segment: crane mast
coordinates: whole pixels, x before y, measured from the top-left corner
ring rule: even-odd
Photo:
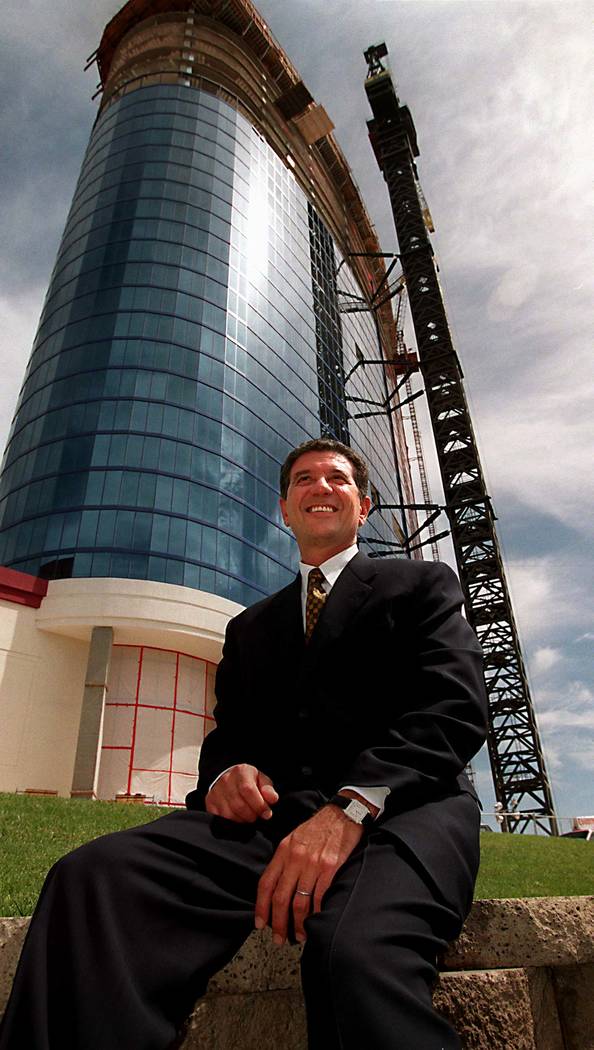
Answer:
[[[427,228],[432,229],[428,209],[418,183],[415,159],[419,154],[414,123],[408,107],[399,103],[390,74],[380,60],[388,53],[384,43],[369,48],[364,54],[369,67],[365,87],[374,118],[368,122],[370,140],[379,166],[387,183],[428,405],[445,497],[445,506],[469,621],[476,631],[485,655],[485,678],[489,704],[488,747],[496,798],[504,815],[502,828],[511,831],[533,830],[533,823],[549,834],[558,834],[551,792],[495,526],[495,516],[486,487],[463,385],[463,374],[452,339]]]

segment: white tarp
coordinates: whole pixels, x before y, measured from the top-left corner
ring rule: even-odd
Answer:
[[[147,647],[115,645],[113,649],[108,694],[106,704],[98,792],[100,798],[112,799],[121,794],[142,794],[152,801],[165,804],[183,804],[185,794],[195,786],[200,747],[205,733],[212,727],[212,709],[214,705],[214,666],[206,661],[184,654]]]

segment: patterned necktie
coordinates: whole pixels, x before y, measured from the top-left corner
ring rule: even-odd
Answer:
[[[310,570],[308,577],[306,604],[306,615],[305,642],[309,641],[321,611],[325,603],[327,596],[322,587],[325,578],[320,569],[317,567]]]

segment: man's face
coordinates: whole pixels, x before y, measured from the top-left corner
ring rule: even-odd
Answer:
[[[280,503],[283,520],[292,530],[297,540],[304,561],[311,563],[319,563],[309,561],[308,553],[325,552],[323,561],[355,543],[358,528],[365,522],[370,508],[370,499],[366,495],[362,500],[354,480],[352,463],[341,454],[327,451],[312,451],[303,454],[293,463],[286,500],[281,498]]]

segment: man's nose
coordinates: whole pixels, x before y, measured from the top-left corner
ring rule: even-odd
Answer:
[[[327,494],[332,491],[332,486],[328,481],[325,476],[320,476],[315,480],[314,485],[314,491],[321,493]]]

